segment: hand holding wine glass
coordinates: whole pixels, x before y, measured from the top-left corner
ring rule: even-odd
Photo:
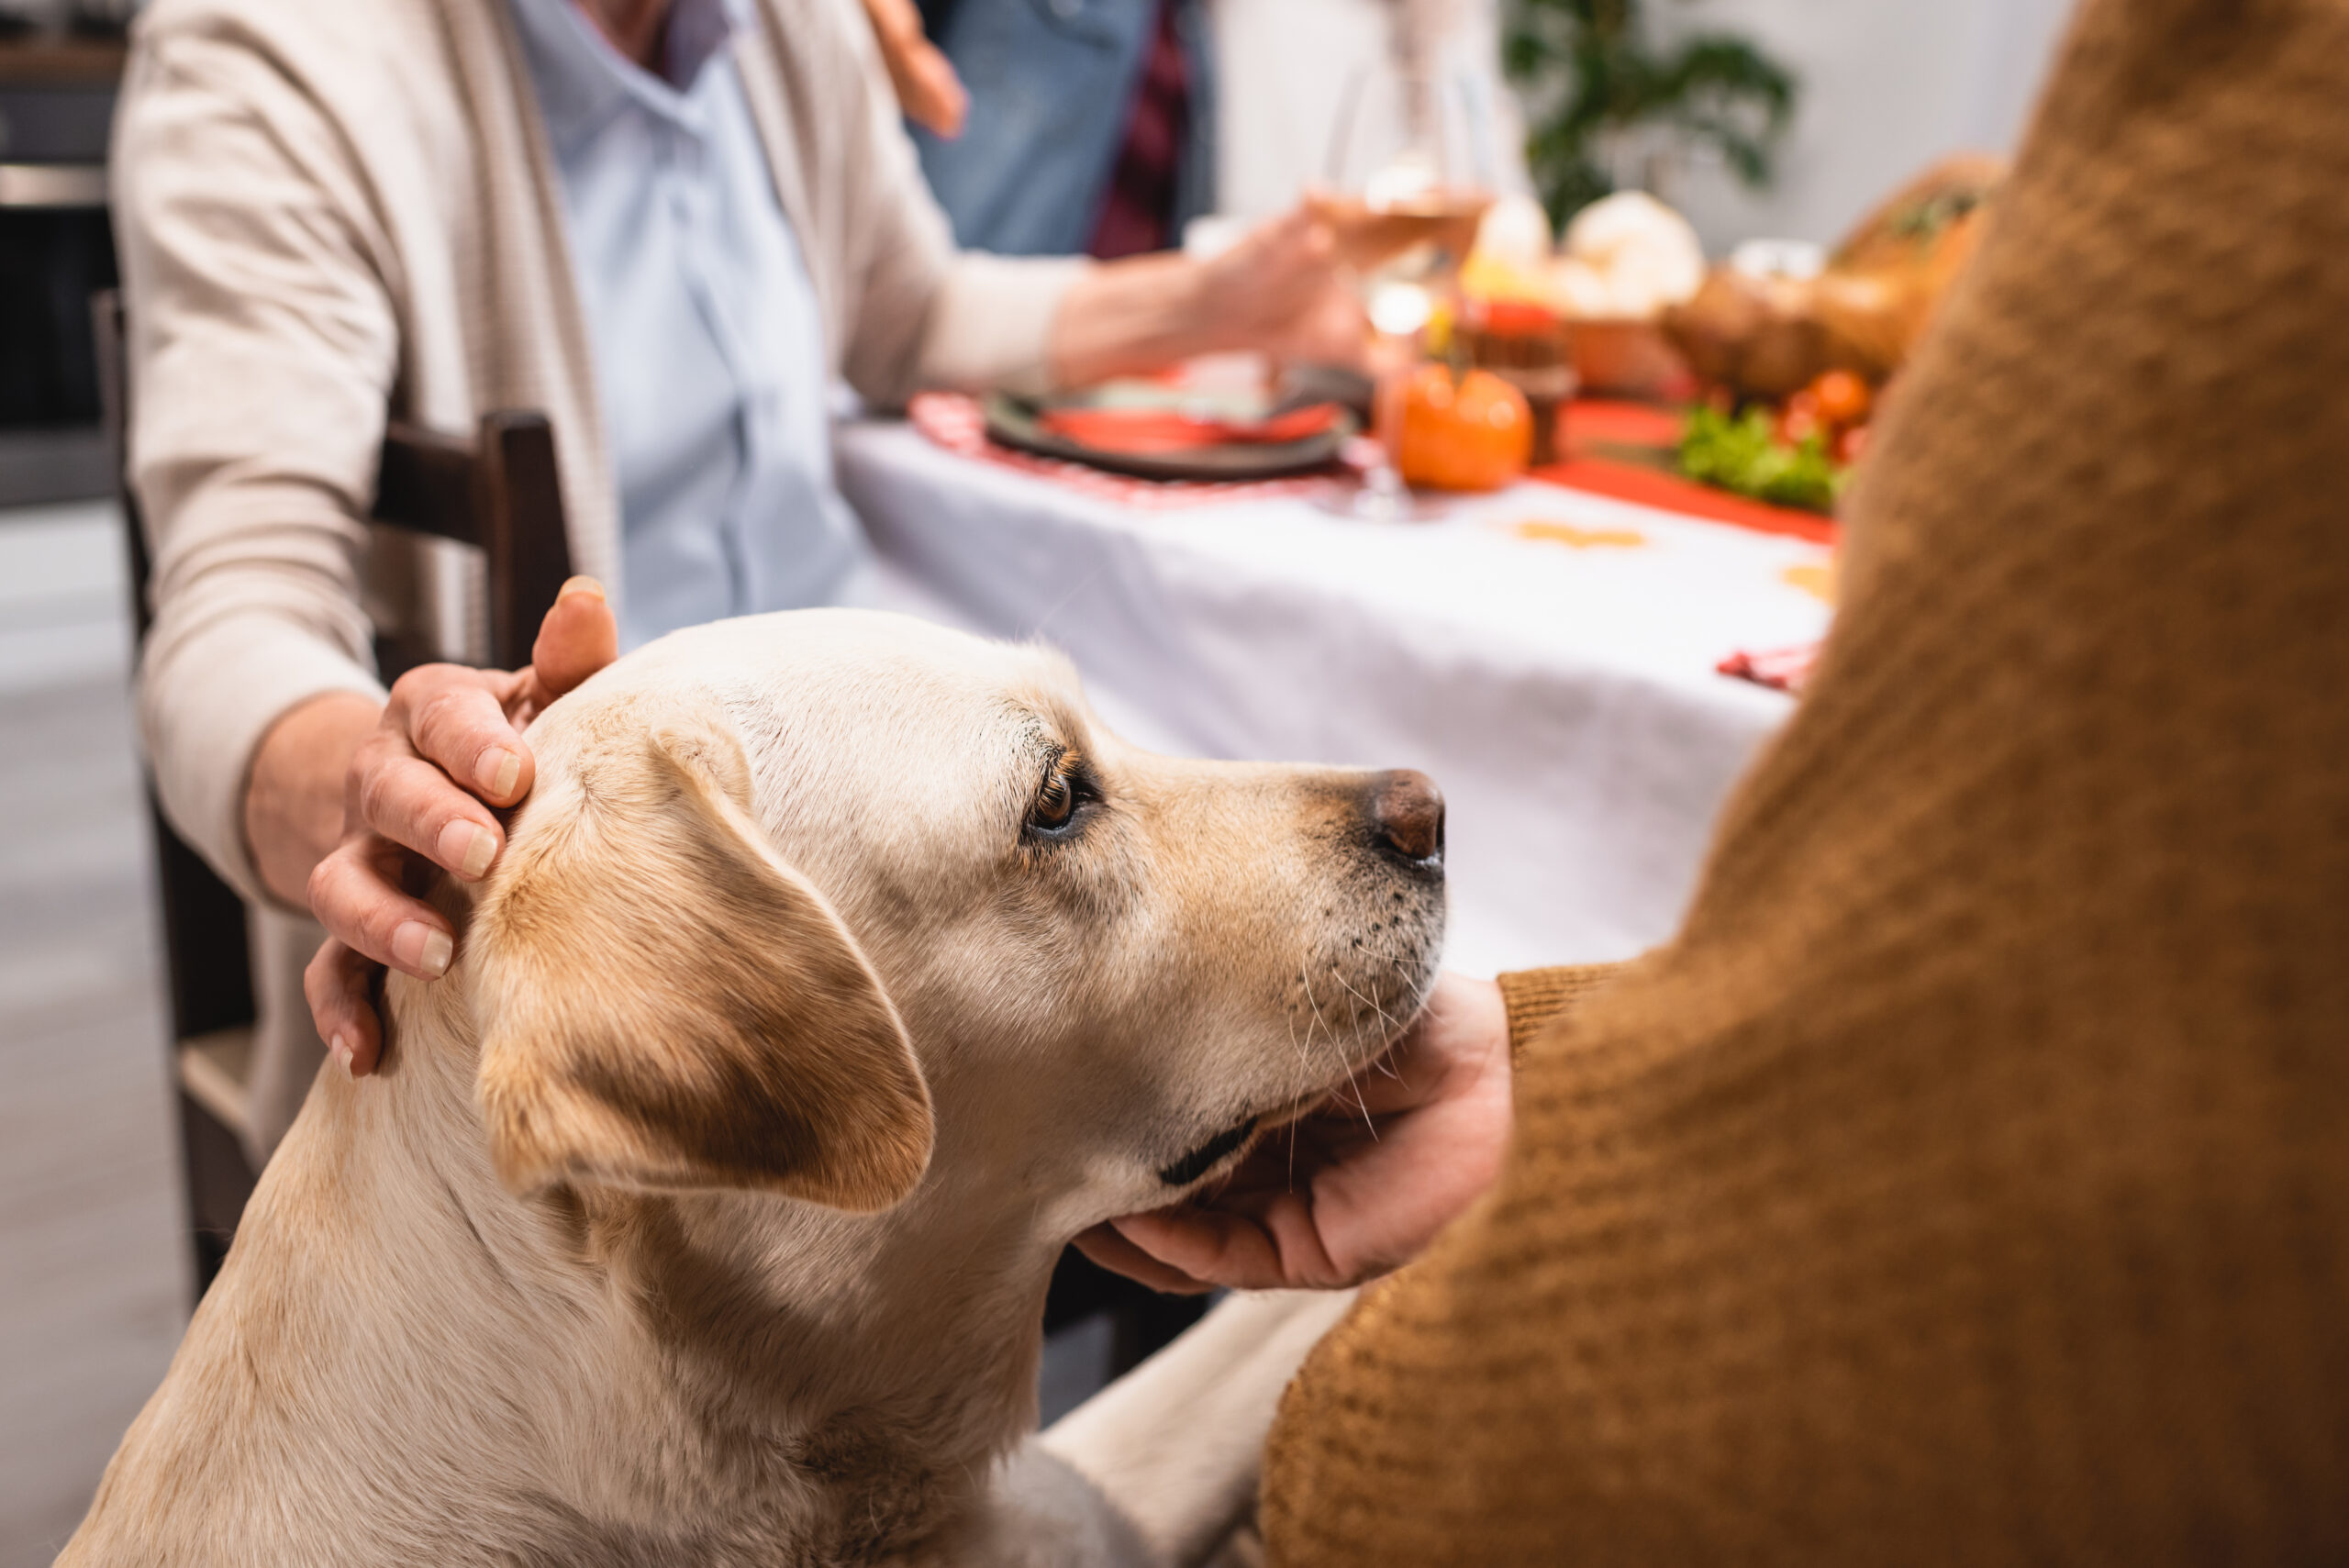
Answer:
[[[1308,195],[1307,209],[1330,229],[1340,260],[1361,295],[1372,334],[1367,358],[1379,384],[1381,459],[1342,506],[1351,515],[1378,520],[1403,520],[1423,515],[1393,467],[1385,387],[1407,372],[1420,353],[1420,335],[1451,295],[1460,265],[1473,248],[1481,217],[1492,202],[1497,160],[1487,118],[1477,114],[1468,81],[1433,69],[1417,56],[1358,72],[1343,101],[1332,141],[1328,186]]]

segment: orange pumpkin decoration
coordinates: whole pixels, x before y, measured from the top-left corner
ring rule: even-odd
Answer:
[[[1432,363],[1418,366],[1382,390],[1382,427],[1395,466],[1408,484],[1449,490],[1485,491],[1505,486],[1524,471],[1530,458],[1534,436],[1531,409],[1521,391],[1488,371],[1473,370],[1456,380],[1446,366]]]

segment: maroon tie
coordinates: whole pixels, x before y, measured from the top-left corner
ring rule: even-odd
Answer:
[[[1175,23],[1176,0],[1160,0],[1152,44],[1129,113],[1119,153],[1086,251],[1096,258],[1109,259],[1164,249],[1172,243],[1170,218],[1188,115],[1187,64]]]

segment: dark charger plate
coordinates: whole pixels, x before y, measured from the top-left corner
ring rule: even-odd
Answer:
[[[1028,399],[996,391],[982,400],[986,434],[999,444],[1033,454],[1082,463],[1109,472],[1154,480],[1194,481],[1244,481],[1272,478],[1308,472],[1331,464],[1360,427],[1353,414],[1342,410],[1330,429],[1296,441],[1266,444],[1232,444],[1157,455],[1105,450],[1041,429],[1039,417],[1051,407],[1091,406],[1084,395],[1063,399]]]

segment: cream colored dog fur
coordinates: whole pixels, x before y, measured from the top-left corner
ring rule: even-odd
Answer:
[[[1072,1235],[1108,1216],[1166,1203],[1371,1060],[1419,1006],[1431,976],[1443,906],[1432,795],[1416,776],[1170,761],[1126,748],[1091,720],[1062,661],[886,617],[833,610],[745,619],[674,635],[603,672],[532,727],[539,781],[487,882],[435,893],[462,929],[457,962],[440,984],[390,983],[391,1039],[380,1074],[355,1084],[327,1068],[258,1188],[233,1251],[61,1562],[83,1564],[1175,1563],[1208,1551],[1249,1503],[1258,1450],[1280,1388],[1342,1297],[1241,1297],[1052,1432],[1031,1437],[1041,1304],[1053,1260]]]

